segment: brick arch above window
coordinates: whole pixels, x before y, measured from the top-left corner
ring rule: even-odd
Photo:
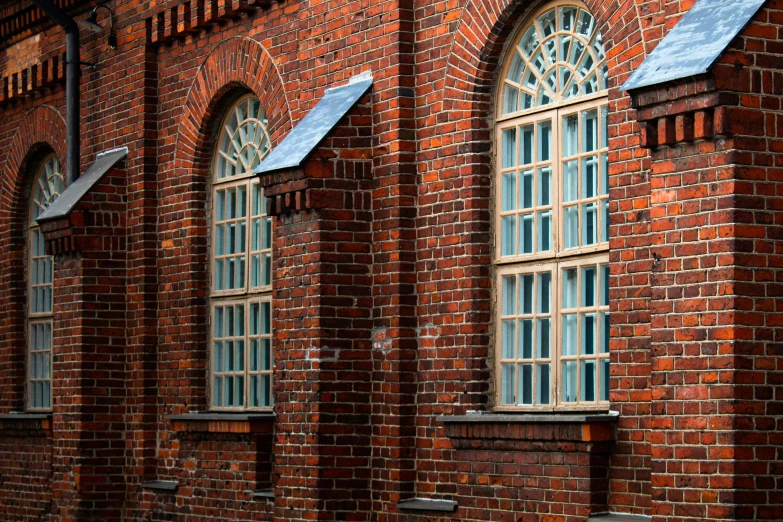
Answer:
[[[232,91],[254,93],[259,99],[267,114],[271,143],[277,144],[292,127],[291,115],[283,81],[270,54],[260,43],[249,38],[237,37],[226,40],[216,47],[204,61],[192,83],[182,110],[176,148],[176,159],[179,166],[187,168],[196,166],[193,161],[202,162],[210,156],[217,122],[222,118],[224,110],[234,101],[234,97],[228,96]]]
[[[42,160],[53,152],[60,160],[64,160],[66,147],[66,123],[60,112],[51,106],[41,105],[28,112],[18,123],[18,129],[10,142],[3,166],[4,174],[0,191],[0,228],[9,231],[9,240],[0,245],[0,259],[4,261],[0,270],[0,293],[8,298],[7,305],[0,310],[0,324],[5,325],[5,333],[0,344],[0,364],[5,370],[0,382],[3,391],[0,395],[0,410],[7,411],[24,409],[25,357],[26,350],[25,337],[25,297],[26,293],[25,264],[25,242],[29,212],[29,199],[25,198],[26,188],[30,186]]]
[[[11,142],[6,159],[6,175],[3,181],[2,208],[15,208],[19,205],[5,199],[10,197],[21,198],[25,186],[30,175],[26,167],[30,162],[36,161],[36,154],[40,151],[46,150],[41,157],[53,150],[57,157],[64,161],[66,150],[66,121],[59,111],[49,105],[41,105],[28,112],[18,125],[18,129]]]
[[[271,55],[259,42],[246,37],[234,37],[218,44],[203,62],[193,79],[176,122],[176,141],[169,161],[164,164],[159,175],[163,187],[158,205],[160,224],[158,231],[162,250],[161,268],[162,274],[159,298],[161,313],[160,336],[172,340],[161,345],[162,357],[176,358],[187,372],[174,394],[182,399],[172,406],[172,412],[179,413],[193,409],[203,410],[208,407],[207,389],[208,335],[207,329],[209,282],[209,195],[215,145],[227,110],[244,95],[252,95],[258,98],[265,112],[271,144],[276,145],[292,128],[291,114],[282,79]],[[162,395],[170,393],[163,388]]]
[[[540,2],[531,3],[523,0],[502,0],[496,3],[488,3],[481,0],[469,0],[463,8],[452,42],[444,74],[444,81],[441,99],[443,104],[442,110],[461,112],[452,121],[461,120],[465,110],[471,113],[471,128],[484,130],[489,140],[487,115],[491,113],[492,94],[506,42],[510,40],[520,21],[544,3]],[[614,80],[618,76],[629,75],[632,70],[629,63],[619,61],[621,56],[636,56],[645,52],[641,26],[634,2],[586,0],[582,3],[596,18],[598,31],[602,34],[605,48],[612,51],[608,61],[609,69],[610,89],[622,83]],[[625,53],[633,47],[639,47],[639,53]]]

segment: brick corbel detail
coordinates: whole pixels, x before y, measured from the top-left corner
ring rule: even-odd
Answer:
[[[707,78],[690,83],[676,86],[663,86],[630,93],[633,104],[637,111],[636,116],[640,126],[640,147],[652,150],[662,147],[670,147],[699,140],[713,140],[716,136],[731,137],[735,131],[735,123],[740,118],[739,95],[735,93],[716,90],[712,82]]]
[[[84,250],[84,214],[80,211],[74,211],[64,218],[50,221],[41,224],[41,230],[44,236],[46,251],[48,255],[60,255]]]
[[[334,162],[329,160],[336,156],[330,151],[329,157],[323,153],[307,161],[300,167],[276,172],[259,176],[259,181],[264,189],[264,195],[267,201],[267,215],[276,216],[286,215],[297,212],[330,208],[341,208],[343,201],[342,191],[326,188],[325,180],[333,177]]]

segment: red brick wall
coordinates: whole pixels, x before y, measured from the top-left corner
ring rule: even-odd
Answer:
[[[31,521],[40,520],[51,512],[52,494],[51,480],[52,476],[52,455],[51,451],[52,439],[50,422],[48,431],[43,429],[43,422],[3,421],[3,428],[0,432],[0,493],[0,504],[3,510],[3,516],[8,520]]]
[[[59,367],[61,383],[52,436],[0,444],[0,457],[35,451],[42,466],[29,470],[10,460],[0,476],[10,484],[34,484],[44,501],[20,501],[21,485],[0,496],[0,508],[42,512],[52,489],[57,516],[139,519],[344,519],[423,520],[431,515],[401,514],[395,502],[415,496],[454,498],[461,504],[455,518],[475,520],[579,520],[601,509],[657,516],[656,520],[775,519],[780,466],[779,287],[781,108],[780,5],[770,1],[714,72],[714,88],[735,93],[730,112],[712,112],[717,135],[677,136],[678,119],[665,120],[675,139],[659,145],[636,120],[647,121],[619,88],[693,1],[586,1],[600,23],[610,66],[612,409],[620,413],[613,442],[585,439],[577,426],[486,431],[442,423],[436,417],[489,408],[493,385],[491,245],[494,88],[507,43],[536,3],[519,0],[490,3],[477,0],[308,2],[124,0],[115,4],[118,50],[106,48],[103,35],[83,34],[83,60],[98,61],[96,69],[82,69],[82,166],[108,147],[130,148],[121,173],[106,180],[124,198],[117,228],[96,225],[87,235],[105,240],[59,260],[62,317]],[[309,186],[309,206],[275,211],[277,375],[275,434],[177,431],[167,416],[207,409],[208,231],[210,163],[216,129],[226,107],[242,92],[255,92],[268,110],[273,141],[278,143],[320,98],[324,89],[368,69],[374,73],[373,90],[335,131],[299,175],[323,184]],[[0,51],[0,275],[0,364],[0,412],[22,409],[24,376],[23,253],[20,211],[31,158],[48,146],[64,159],[63,32],[53,27]],[[142,482],[174,479],[181,485],[174,495],[141,489]],[[253,500],[247,491],[276,485],[276,503]],[[284,179],[268,180],[268,194],[283,197],[293,190]]]

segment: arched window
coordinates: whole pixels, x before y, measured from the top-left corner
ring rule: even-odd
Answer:
[[[609,354],[608,349],[608,212],[607,65],[601,37],[592,15],[581,4],[561,3],[549,4],[535,14],[518,34],[505,59],[498,99],[496,181],[495,264],[498,297],[496,311],[496,405],[498,409],[556,409],[604,407],[608,405]]]
[[[52,397],[52,343],[53,321],[53,256],[46,255],[44,245],[44,237],[36,220],[57,198],[64,191],[65,185],[58,159],[52,155],[44,159],[34,179],[31,192],[27,230],[27,281],[28,285],[27,314],[27,409],[34,411],[51,411]]]
[[[211,365],[211,400],[213,409],[222,410],[266,409],[272,407],[272,365],[271,292],[272,220],[267,216],[261,188],[252,171],[270,150],[266,116],[258,98],[246,95],[230,108],[221,127],[213,164],[211,219]]]

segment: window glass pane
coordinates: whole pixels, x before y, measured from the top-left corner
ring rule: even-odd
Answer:
[[[520,128],[521,133],[520,148],[519,152],[521,165],[528,165],[533,163],[534,129],[533,125],[527,125]]]
[[[502,310],[502,314],[505,316],[516,315],[516,276],[506,276],[501,278],[502,290],[502,301],[503,305]]]
[[[518,102],[519,90],[511,85],[505,84],[504,90],[503,113],[507,114],[515,112],[518,110]]]
[[[609,384],[610,372],[610,364],[608,360],[602,360],[601,363],[602,385],[601,386],[601,401],[609,401],[609,392],[610,388]]]
[[[517,174],[512,172],[502,176],[502,195],[501,199],[502,203],[501,207],[502,211],[510,211],[515,209],[516,191],[516,178]]]
[[[563,297],[562,308],[567,309],[576,307],[577,285],[577,271],[574,267],[573,269],[564,269],[562,272],[562,291]]]
[[[506,256],[515,255],[515,242],[516,216],[512,215],[513,216],[506,216],[502,218],[502,228],[501,251],[501,255]]]
[[[546,206],[550,205],[552,200],[551,195],[551,175],[552,169],[550,167],[539,168],[538,175],[539,182],[538,189],[538,206]]]
[[[600,326],[601,330],[600,332],[601,338],[600,349],[602,354],[609,353],[610,327],[610,314],[605,312],[600,312]]]
[[[539,318],[537,321],[537,357],[543,359],[547,359],[551,357],[551,322],[550,318]]]
[[[518,395],[520,398],[519,404],[524,405],[532,405],[533,401],[533,365],[529,364],[520,365],[520,369],[519,390]]]
[[[549,314],[551,311],[551,273],[542,273],[538,275],[538,301],[537,312],[540,314]]]
[[[546,405],[550,404],[550,364],[539,364],[537,367],[537,385],[536,387],[537,391],[536,402],[542,405]]]
[[[582,307],[592,307],[596,305],[596,268],[592,266],[582,268]]]
[[[262,406],[268,407],[273,405],[271,386],[271,375],[264,375],[262,378]]]
[[[250,342],[249,365],[249,370],[252,372],[257,372],[259,369],[259,339],[252,339]]]
[[[271,306],[270,302],[266,301],[261,303],[262,311],[262,328],[261,330],[262,334],[271,334]]]
[[[511,359],[515,358],[515,320],[504,320],[502,323],[502,357],[505,359]]]
[[[261,368],[262,371],[270,371],[272,366],[272,358],[271,343],[270,339],[262,339],[261,344],[262,351],[261,356],[262,367]]]
[[[538,232],[538,251],[542,252],[551,250],[552,248],[551,211],[538,212],[539,229]]]
[[[584,401],[592,402],[596,400],[596,396],[595,392],[596,386],[596,365],[595,361],[581,361],[581,400]]]
[[[251,251],[259,251],[261,248],[261,220],[259,219],[252,220],[251,233]]]
[[[219,341],[215,341],[213,344],[213,372],[223,372],[224,370],[223,361],[224,363],[223,347],[223,343]]]
[[[601,130],[601,148],[608,148],[608,106],[601,106],[601,119],[602,123]]]
[[[511,65],[510,65],[507,78],[513,82],[519,84],[521,81],[525,65],[525,63],[522,58],[518,53],[514,52],[513,55]]]
[[[563,202],[570,202],[578,199],[578,160],[573,160],[568,162],[563,163],[563,184],[562,188],[563,198]]]
[[[528,209],[533,207],[533,193],[534,189],[533,184],[533,170],[527,170],[522,173],[522,182],[520,192],[520,200],[519,208],[524,209]]]
[[[263,234],[262,249],[270,249],[272,246],[272,219],[269,217],[265,217],[263,220],[264,227],[263,228]]]
[[[271,273],[272,269],[271,264],[271,255],[267,253],[262,255],[262,285],[267,286],[271,284],[271,280],[272,278]]]
[[[222,377],[218,376],[214,376],[213,393],[213,402],[214,406],[219,407],[224,406],[223,401],[223,390]]]
[[[524,359],[533,359],[533,319],[527,319],[525,320],[519,321],[519,330],[520,334],[519,343],[519,347],[520,353],[519,358]]]
[[[576,16],[577,8],[568,6],[570,7],[560,7],[560,31],[574,31],[574,23]]]
[[[522,304],[520,314],[533,314],[533,296],[534,274],[526,274],[520,277],[521,282]]]
[[[238,340],[235,344],[235,362],[234,366],[238,372],[243,372],[245,368],[244,360],[245,362],[244,341]]]
[[[581,349],[583,355],[595,355],[596,337],[596,314],[592,313],[582,314],[582,344]]]
[[[576,206],[565,207],[563,216],[564,224],[563,223],[564,233],[564,248],[566,249],[578,247],[578,231],[579,227],[578,216],[578,207]]]
[[[562,118],[563,126],[562,132],[563,136],[563,157],[569,157],[578,153],[578,118],[576,114],[571,114]]]
[[[539,17],[539,24],[544,38],[553,34],[556,32],[556,20],[555,9],[548,11]]]
[[[514,395],[515,377],[514,364],[504,364],[501,368],[502,381],[501,394],[501,404],[510,405],[514,404]]]
[[[582,142],[582,152],[591,152],[597,150],[598,146],[598,113],[597,109],[582,112],[582,127],[583,131]],[[589,62],[582,62],[592,64],[592,58],[587,55],[586,59]]]
[[[583,159],[583,166],[582,173],[583,177],[582,182],[582,198],[592,198],[598,196],[598,161],[596,156],[592,156],[587,158]]]
[[[591,245],[597,243],[597,233],[598,229],[597,218],[597,204],[594,202],[583,206],[582,205],[583,215],[583,245]]]
[[[250,388],[249,392],[250,400],[250,407],[257,407],[260,405],[259,402],[260,383],[259,376],[253,374],[250,378]]]
[[[508,168],[516,165],[514,154],[516,146],[516,128],[512,128],[508,129],[504,129],[502,133],[502,168]]]
[[[561,316],[562,324],[562,350],[561,352],[563,356],[577,356],[577,318],[576,314],[567,314]]]
[[[528,254],[533,253],[534,237],[534,223],[533,225],[534,218],[533,214],[525,214],[520,217],[521,221],[519,242],[520,254]]]
[[[602,218],[601,236],[600,241],[605,242],[609,241],[609,200],[605,200],[601,203],[602,211]]]
[[[541,162],[550,161],[552,153],[551,146],[552,126],[551,121],[546,121],[538,124],[538,156],[537,161]]]
[[[527,30],[524,35],[520,41],[519,48],[525,56],[529,57],[535,51],[539,44],[538,34],[536,30],[535,26],[531,25]]]
[[[563,403],[572,402],[576,402],[577,398],[576,396],[577,380],[577,361],[568,361],[562,363],[562,382],[561,399]]]

